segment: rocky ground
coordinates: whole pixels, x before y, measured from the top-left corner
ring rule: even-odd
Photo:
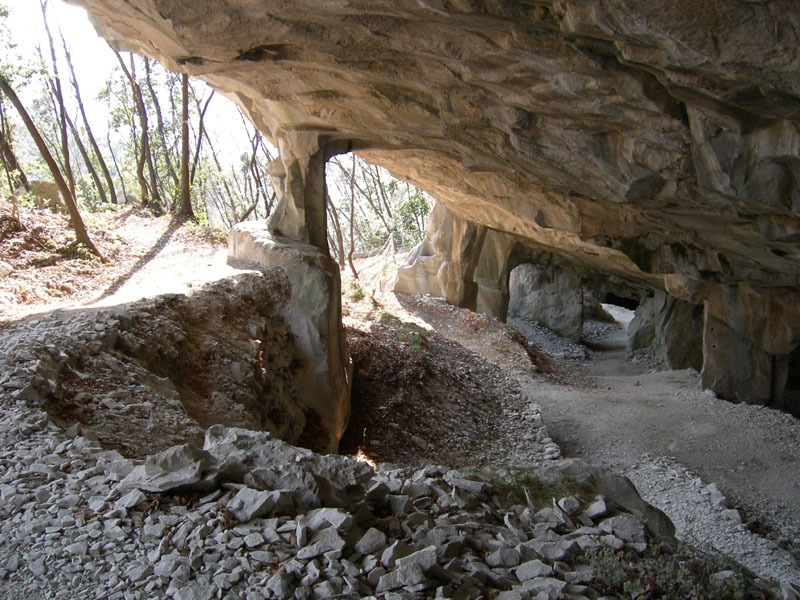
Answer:
[[[771,540],[749,532],[757,521],[739,525],[710,479],[669,455],[635,453],[602,428],[593,435],[565,419],[585,412],[586,399],[598,396],[608,364],[595,360],[597,352],[536,330],[527,339],[511,327],[430,298],[394,297],[384,285],[392,260],[382,257],[361,265],[361,283],[345,282],[344,313],[355,369],[352,424],[341,447],[359,459],[319,456],[234,427],[260,425],[279,433],[275,414],[244,414],[257,390],[247,373],[253,339],[268,339],[280,355],[280,324],[259,314],[260,332],[238,312],[253,312],[252,303],[225,281],[189,296],[164,296],[121,308],[98,308],[56,312],[5,326],[0,333],[1,438],[0,485],[0,594],[9,598],[196,598],[331,597],[576,598],[793,597],[788,587],[797,564]],[[133,250],[121,285],[92,288],[110,300],[197,287],[196,255],[161,243]],[[625,470],[636,482],[645,498],[672,516],[680,537],[710,550],[708,556],[675,545],[661,513],[648,508],[618,475],[560,458],[561,452]],[[182,354],[181,337],[204,351],[191,353],[179,378],[159,370],[159,352]],[[777,577],[785,586],[761,584],[714,552],[709,542],[765,577]],[[192,410],[211,388],[226,390],[216,413]],[[616,332],[610,325],[586,329],[594,348]],[[625,368],[646,385],[648,373],[627,361]],[[167,283],[141,276],[144,272],[174,274]],[[36,306],[16,304],[9,315],[35,311]],[[208,311],[227,302],[218,323]],[[760,539],[766,546],[744,545],[742,540]],[[243,282],[270,275],[238,275]],[[770,526],[773,538],[788,529]],[[704,406],[696,388],[691,402]],[[280,385],[279,376],[259,386]],[[584,423],[599,420],[588,411]]]

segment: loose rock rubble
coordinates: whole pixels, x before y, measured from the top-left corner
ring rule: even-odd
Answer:
[[[546,327],[535,321],[514,317],[508,319],[508,323],[528,338],[532,346],[550,356],[559,359],[584,360],[588,357],[587,348],[583,345],[567,339],[556,334]]]
[[[542,502],[521,502],[476,474],[433,466],[412,470],[383,465],[375,470],[351,457],[321,456],[272,438],[269,434],[215,425],[208,430],[203,449],[187,444],[172,447],[141,462],[102,448],[92,435],[75,427],[64,433],[43,413],[15,407],[2,415],[3,466],[0,478],[3,547],[0,551],[0,592],[7,598],[174,598],[178,600],[221,598],[291,598],[370,597],[399,598],[422,597],[523,599],[600,598],[594,586],[589,553],[600,548],[645,550],[654,531],[669,541],[670,527],[652,507],[637,515],[625,511],[626,497],[577,494]]]
[[[101,442],[128,455],[143,456],[174,444],[202,439],[203,428],[216,422],[271,431],[282,438],[296,440],[305,425],[304,409],[296,399],[292,343],[280,312],[287,293],[283,276],[276,271],[243,274],[205,287],[190,295],[167,295],[114,308],[50,313],[40,318],[20,322],[0,332],[0,392],[45,410],[58,421],[67,424],[77,421],[95,429]]]

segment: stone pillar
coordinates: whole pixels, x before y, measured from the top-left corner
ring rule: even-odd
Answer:
[[[322,429],[321,439],[310,440],[315,450],[335,452],[349,421],[352,366],[341,322],[341,286],[338,266],[329,253],[327,243],[325,203],[325,162],[331,149],[325,147],[316,133],[290,133],[279,139],[280,158],[269,167],[278,202],[268,222],[246,222],[236,225],[229,234],[229,257],[237,259],[253,261],[266,266],[278,266],[285,270],[291,286],[291,297],[285,318],[296,344],[298,403],[307,416],[316,416]]]
[[[277,204],[267,224],[270,233],[296,240],[306,241],[328,253],[326,209],[325,165],[326,161],[326,149],[321,145],[318,134],[292,132],[278,139],[279,159],[270,165],[270,174],[277,197]]]
[[[509,280],[511,271],[518,263],[517,250],[520,246],[519,241],[514,236],[496,231],[490,229],[486,236],[475,275],[475,280],[478,286],[476,311],[505,321],[507,316],[509,301]]]
[[[751,403],[772,404],[782,408],[782,388],[785,383],[782,370],[773,368],[777,363],[780,368],[782,358],[789,355],[800,343],[800,294],[788,288],[757,288],[742,284],[738,285],[713,285],[708,288],[705,299],[704,364],[702,375],[703,386],[713,390],[723,398]]]
[[[480,255],[487,229],[450,212],[443,203],[438,202],[431,214],[425,240],[413,251],[409,258],[409,264],[399,269],[394,291],[423,294],[428,293],[445,298],[447,302],[453,305],[474,310],[476,306],[478,287],[473,279]]]
[[[583,327],[583,294],[580,277],[572,268],[554,265],[544,266],[523,263],[512,271],[509,284],[510,298],[508,312],[510,316],[537,321],[563,337],[576,341],[580,340]]]
[[[760,347],[728,324],[710,314],[706,306],[703,346],[704,362],[702,373],[702,387],[713,390],[718,396],[730,400],[755,404],[769,404],[772,394],[772,361],[770,356]]]
[[[680,369],[693,368],[698,371],[702,370],[703,362],[704,313],[703,306],[694,304],[680,300],[661,290],[655,290],[653,296],[644,299],[636,310],[635,315],[628,328],[628,348],[633,351],[652,346],[663,357],[667,367],[671,369]]]

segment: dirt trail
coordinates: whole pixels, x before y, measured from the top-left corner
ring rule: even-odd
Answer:
[[[565,456],[579,456],[591,463],[606,465],[630,476],[644,498],[665,511],[675,522],[684,539],[702,547],[716,548],[764,575],[800,582],[800,568],[797,561],[800,526],[800,485],[797,478],[800,455],[800,422],[787,414],[765,408],[717,400],[712,393],[701,391],[698,373],[691,371],[649,371],[625,358],[626,321],[591,343],[590,360],[570,362],[570,367],[587,373],[593,386],[589,388],[566,386],[523,378],[520,383],[531,401],[540,404],[550,435],[559,444]],[[705,488],[714,481],[727,501]],[[536,337],[522,325],[522,331],[536,344]],[[765,538],[751,535],[750,530],[765,534]],[[767,552],[767,557],[754,557],[756,552]],[[740,515],[746,525],[739,524]]]
[[[243,265],[232,266],[228,261],[226,248],[210,246],[202,247],[176,242],[166,246],[135,271],[125,280],[89,306],[110,306],[170,293],[187,293],[194,288],[213,281],[240,273],[247,267]]]

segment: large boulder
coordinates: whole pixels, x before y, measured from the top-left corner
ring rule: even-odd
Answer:
[[[429,230],[433,234],[427,236],[412,252],[409,258],[409,264],[399,269],[393,291],[399,292],[431,294],[445,298],[450,304],[475,310],[478,288],[473,279],[487,230],[448,211],[444,204],[437,203],[429,218]]]
[[[536,321],[562,336],[577,341],[581,337],[583,325],[583,295],[579,277],[571,270],[554,266],[544,267],[528,264],[521,264],[511,272],[509,312],[510,316]]]
[[[637,309],[628,329],[628,348],[633,351],[649,348],[653,348],[655,356],[663,360],[667,367],[674,369],[693,368],[699,372],[703,366],[704,307],[679,300],[663,292],[657,291],[654,295],[643,300]]]

